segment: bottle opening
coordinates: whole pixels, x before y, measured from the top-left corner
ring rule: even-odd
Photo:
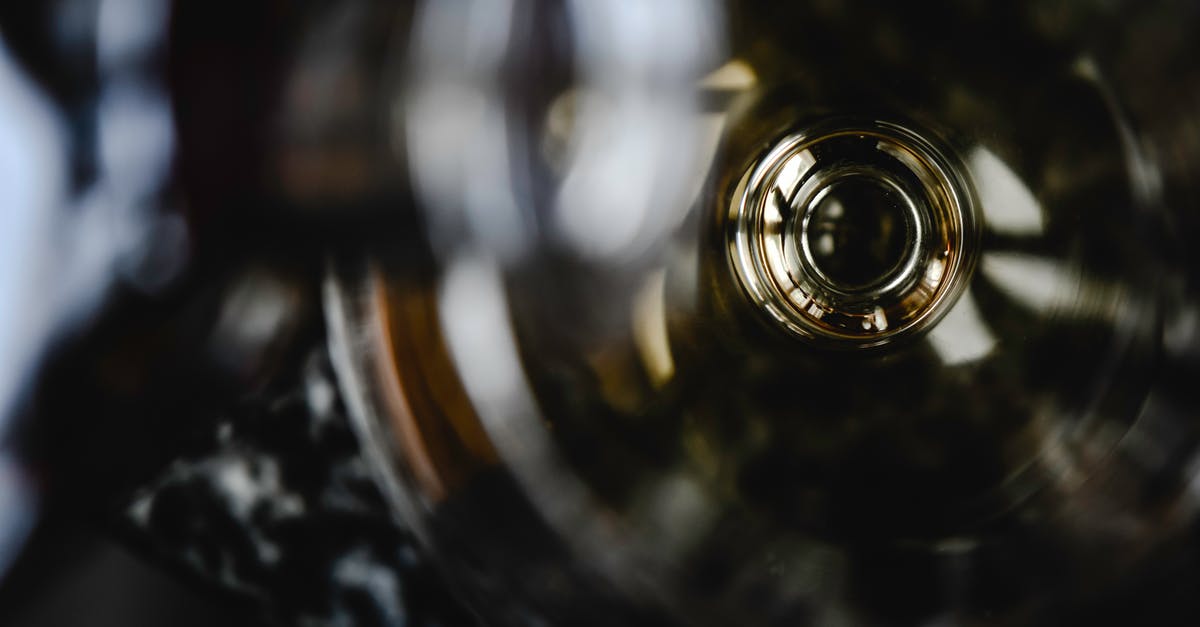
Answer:
[[[977,234],[969,182],[951,151],[929,136],[908,126],[876,121],[841,122],[818,125],[782,139],[749,169],[735,190],[728,237],[731,265],[752,305],[789,332],[809,340],[853,347],[877,346],[931,327],[955,300],[969,277]]]

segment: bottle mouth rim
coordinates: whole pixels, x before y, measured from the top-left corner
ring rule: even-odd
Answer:
[[[979,234],[973,190],[955,153],[932,134],[890,121],[841,118],[819,123],[782,137],[751,166],[735,185],[728,209],[726,229],[726,252],[730,267],[750,304],[783,331],[810,342],[848,348],[878,347],[931,328],[960,296],[973,270]],[[814,217],[835,186],[853,178],[892,193],[906,230],[901,253],[879,273],[858,284],[838,279],[815,257],[811,227]],[[864,211],[861,207],[843,207],[844,212]]]

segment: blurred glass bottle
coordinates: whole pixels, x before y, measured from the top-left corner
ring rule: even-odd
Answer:
[[[417,11],[401,129],[429,237],[424,259],[335,264],[326,294],[343,384],[398,507],[486,615],[507,622],[733,624],[1034,624],[1086,621],[1115,597],[1154,607],[1155,582],[1196,570],[1160,556],[1193,544],[1196,400],[1190,389],[1198,350],[1195,276],[1186,243],[1196,235],[1200,149],[1200,72],[1195,63],[1200,14],[1188,3],[936,3],[919,7],[831,0],[811,3],[426,3]]]
[[[1181,608],[1161,581],[1195,581],[1197,563],[1166,558],[1193,549],[1196,443],[1194,381],[1200,326],[1190,242],[1196,238],[1200,179],[1200,72],[1195,63],[1200,14],[1190,2],[946,2],[917,7],[842,0],[803,2],[428,1],[399,7],[373,2],[254,4],[233,20],[223,7],[176,2],[168,19],[166,81],[131,71],[100,104],[96,156],[134,214],[162,194],[169,169],[204,255],[204,235],[214,222],[241,222],[255,245],[314,244],[334,249],[324,295],[339,376],[361,436],[397,509],[482,614],[501,624],[871,624],[1088,622],[1118,600]],[[161,44],[152,37],[145,48],[95,45],[105,72]]]
[[[854,2],[697,4],[667,3],[653,9],[623,4],[425,4],[417,14],[401,129],[430,236],[426,260],[338,265],[326,292],[344,386],[399,508],[490,617],[612,624],[614,618],[698,624],[989,622],[993,625],[1083,619],[1109,595],[1137,595],[1171,567],[1158,553],[1190,545],[1195,400],[1188,388],[1197,348],[1194,273],[1184,243],[1195,234],[1200,86],[1193,62],[1197,12],[1187,5],[1027,3],[1000,8],[965,2],[904,9]]]

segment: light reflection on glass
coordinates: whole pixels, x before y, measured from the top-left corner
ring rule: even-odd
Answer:
[[[997,344],[997,339],[984,322],[974,299],[969,289],[960,296],[958,301],[930,333],[929,339],[945,365],[950,366],[977,361],[989,355]]]
[[[984,253],[980,271],[1013,298],[1033,311],[1045,315],[1056,312],[1069,311],[1079,300],[1079,278],[1058,260],[1034,257],[1027,254],[998,252]]]
[[[666,20],[636,20],[673,11],[621,4],[629,13],[609,16],[601,5],[572,3],[564,21],[574,44],[556,52],[572,71],[532,80],[497,70],[495,58],[463,62],[461,49],[427,61],[430,83],[417,82],[408,115],[420,200],[430,221],[440,321],[475,416],[496,447],[497,470],[514,476],[513,493],[570,548],[572,562],[633,599],[656,605],[685,624],[770,624],[782,615],[866,625],[889,620],[888,596],[940,595],[943,568],[1001,578],[1012,574],[987,559],[1040,534],[1111,542],[1131,551],[1147,528],[1133,497],[1111,483],[1135,458],[1158,464],[1164,456],[1134,453],[1163,405],[1147,404],[1160,351],[1161,284],[1152,276],[1172,244],[1160,233],[1160,201],[1137,172],[1154,167],[1130,154],[1129,125],[1100,72],[1077,67],[1078,52],[1015,17],[1006,47],[977,49],[929,36],[914,8],[852,11],[847,3],[733,6],[731,55],[698,72]],[[506,27],[431,27],[448,50],[477,34],[491,51],[529,61],[521,41],[497,46],[498,33],[524,32],[516,2],[502,5]],[[890,175],[897,183],[821,203],[810,171],[825,164],[872,181]],[[870,267],[839,283],[824,264],[848,249]],[[931,571],[882,582],[873,580],[896,553]],[[973,608],[921,615],[913,624],[992,621]],[[1022,605],[1042,598],[1024,590],[1000,621],[1020,622]],[[802,209],[812,199],[826,228],[804,231]],[[886,308],[862,285],[904,288]],[[1168,319],[1168,344],[1191,341],[1182,319]],[[997,28],[988,18],[954,5],[980,34]],[[894,239],[869,216],[914,225]],[[750,228],[729,228],[748,206],[762,213]],[[674,157],[682,154],[707,166],[703,177]],[[857,250],[833,235],[868,235]],[[663,68],[685,69],[671,80],[653,80]],[[428,524],[442,512],[435,507],[414,515]],[[828,337],[801,332],[820,325],[833,328]],[[794,251],[778,240],[804,236]],[[653,40],[681,47],[658,53]]]
[[[1018,235],[1037,235],[1042,232],[1044,219],[1041,208],[1026,185],[999,158],[982,146],[970,150],[966,163],[974,181],[987,227],[997,232]]]

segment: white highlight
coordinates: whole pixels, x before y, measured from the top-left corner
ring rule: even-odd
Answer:
[[[53,328],[53,314],[61,297],[60,276],[50,269],[62,262],[58,257],[65,254],[57,211],[65,204],[66,162],[65,130],[51,105],[14,63],[4,43],[0,38],[0,210],[0,437],[26,383]]]
[[[929,334],[930,343],[945,365],[955,365],[973,362],[985,357],[994,350],[997,340],[983,320],[977,304],[969,290],[967,290]]]
[[[734,59],[729,61],[703,78],[699,84],[700,88],[730,91],[741,91],[751,89],[757,82],[757,77],[752,68],[746,63],[738,59]]]
[[[1051,260],[1018,253],[988,252],[983,255],[980,271],[1010,297],[1036,312],[1044,314],[1070,306],[1074,301],[1079,282],[1057,262]]]
[[[1040,235],[1044,228],[1042,211],[1040,205],[1029,189],[1011,169],[993,153],[980,146],[971,151],[967,159],[967,164],[972,176],[985,220],[989,228],[999,233],[1014,235]]]
[[[665,307],[665,284],[666,274],[664,270],[658,270],[649,276],[637,294],[634,304],[632,327],[635,344],[652,383],[657,387],[661,387],[673,377],[675,368],[670,346]]]
[[[450,349],[470,396],[477,404],[481,417],[532,413],[532,403],[523,392],[525,388],[520,361],[509,323],[506,298],[496,268],[487,261],[476,259],[461,259],[449,268],[442,286],[439,309]]]

